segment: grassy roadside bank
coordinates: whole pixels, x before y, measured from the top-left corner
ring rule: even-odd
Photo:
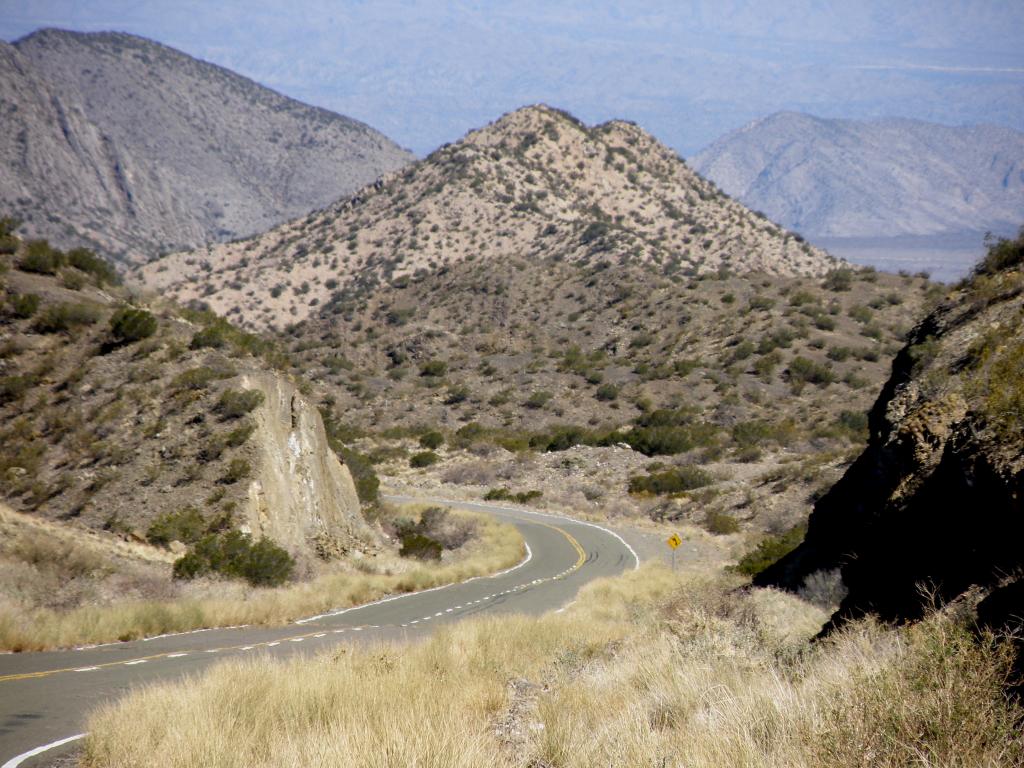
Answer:
[[[0,650],[31,651],[133,639],[200,628],[249,624],[279,624],[328,610],[353,606],[394,594],[417,591],[499,571],[520,562],[524,554],[523,540],[514,527],[481,514],[461,511],[451,513],[473,521],[478,535],[452,562],[423,562],[386,555],[361,565],[362,570],[327,573],[310,580],[277,588],[254,588],[235,582],[218,582],[215,586],[226,597],[210,597],[131,601],[118,604],[80,607],[65,611],[44,608],[26,610],[8,602],[0,605]],[[416,511],[406,506],[403,511]]]
[[[341,647],[312,660],[278,663],[257,659],[226,662],[201,678],[144,689],[93,714],[83,760],[88,768],[131,766],[396,766],[467,768],[481,766],[706,766],[1019,765],[1024,758],[1020,709],[1007,704],[999,688],[1008,668],[1003,647],[990,638],[978,643],[953,617],[939,614],[916,626],[897,631],[866,621],[851,626],[831,640],[811,646],[806,643],[825,617],[824,612],[791,596],[771,591],[736,592],[734,576],[673,573],[649,564],[639,571],[586,586],[571,610],[534,619],[516,616],[469,621],[443,629],[419,644],[364,649]]]

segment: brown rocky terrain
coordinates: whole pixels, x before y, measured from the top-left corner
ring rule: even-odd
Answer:
[[[835,625],[871,612],[886,620],[918,619],[934,602],[945,603],[974,588],[992,591],[978,610],[987,625],[1020,630],[1024,607],[1020,577],[1024,567],[1020,543],[1024,530],[1021,502],[1024,488],[1024,232],[1016,240],[997,243],[969,280],[956,287],[942,304],[916,325],[894,362],[892,374],[871,411],[869,444],[841,479],[817,504],[810,518],[806,539],[797,549],[757,577],[756,583],[796,589],[813,573],[839,568],[848,593],[831,622]]]
[[[313,315],[327,302],[467,262],[497,266],[510,259],[528,263],[551,259],[580,264],[654,264],[664,273],[707,274],[726,268],[738,273],[757,271],[779,276],[822,275],[837,266],[834,259],[730,199],[687,167],[681,158],[632,123],[616,121],[590,128],[560,111],[543,106],[522,108],[330,207],[248,239],[162,257],[140,269],[138,276],[145,284],[182,302],[200,300],[248,328],[279,329]]]
[[[5,212],[25,219],[27,233],[47,237],[63,247],[85,243],[130,263],[145,260],[163,251],[248,235],[327,204],[408,163],[413,157],[382,135],[360,122],[294,101],[235,74],[149,40],[121,33],[80,33],[43,29],[11,44],[0,43],[0,204]]]

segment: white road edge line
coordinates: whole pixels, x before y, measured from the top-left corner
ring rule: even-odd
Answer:
[[[428,497],[409,497],[391,494],[382,496],[382,498],[400,501],[422,501],[430,503],[439,503],[459,507],[511,512],[565,521],[598,529],[612,536],[620,541],[632,555],[635,561],[634,570],[640,569],[640,557],[629,543],[618,533],[595,523],[574,518],[568,516],[542,512],[522,508],[492,505],[483,502],[479,502]]]
[[[81,733],[49,743],[25,752],[10,759],[1,766],[0,768],[16,768],[26,760],[50,750],[71,742],[84,738],[87,734]]]
[[[447,584],[432,588],[390,596],[373,602],[324,613],[296,620],[294,623],[300,625],[326,618],[331,618],[355,611],[379,605],[401,599],[438,591],[465,584],[478,580],[496,578],[507,574],[525,566],[532,560],[533,554],[528,542],[523,541],[526,552],[523,560],[516,565],[502,571],[492,574],[473,577],[464,581]]]

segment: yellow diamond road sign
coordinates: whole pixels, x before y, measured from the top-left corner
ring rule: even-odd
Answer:
[[[673,550],[677,548],[681,545],[682,541],[678,534],[673,534],[667,539],[667,543]]]

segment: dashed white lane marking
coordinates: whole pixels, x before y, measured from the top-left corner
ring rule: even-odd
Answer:
[[[304,638],[298,637],[294,638],[290,638],[289,641],[294,643],[303,642]]]
[[[341,634],[345,632],[347,630],[343,629],[337,629],[333,630],[334,635],[335,634]]]
[[[361,627],[355,627],[354,626],[353,631],[362,631],[364,628],[360,626]]]
[[[78,672],[87,672],[97,670],[100,668],[97,666],[90,666],[88,667],[78,668],[73,671]]]
[[[186,656],[188,656],[188,653],[180,652],[176,653],[168,654],[166,658],[178,658]]]
[[[247,651],[252,650],[254,646],[244,646],[238,649],[242,651]]]
[[[436,617],[438,617],[442,616],[444,612],[440,612],[440,611],[436,613],[433,615]],[[450,612],[450,609],[449,610]]]
[[[213,648],[215,649],[208,649],[204,652],[209,653],[216,653],[220,651],[222,649],[218,648]]]
[[[318,633],[313,635],[314,638],[321,638],[325,636],[327,634],[325,633]]]
[[[449,613],[453,612],[454,609],[453,608],[449,608],[447,609],[446,609],[445,613]],[[440,615],[439,613],[438,615]]]
[[[280,645],[280,642],[276,641],[272,642],[266,643],[267,647],[274,647]]]
[[[414,620],[409,623],[411,624],[418,624],[419,622],[419,620]]]
[[[139,659],[136,660],[125,662],[125,665],[130,666],[142,664],[147,663],[147,659]]]
[[[564,606],[556,610],[555,613],[561,613],[565,611],[565,610],[575,604],[576,600],[574,600],[569,603],[568,603]]]
[[[33,749],[16,756],[5,762],[0,768],[16,768],[26,760],[49,750],[86,737],[86,733],[81,733],[52,742]]]

